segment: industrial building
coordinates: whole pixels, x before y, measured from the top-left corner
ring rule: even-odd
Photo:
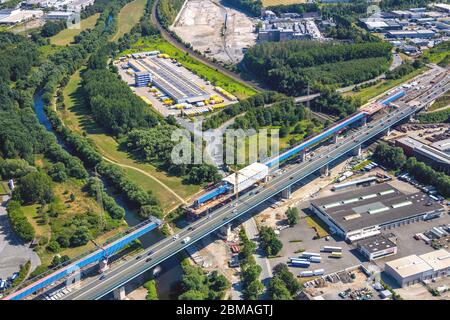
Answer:
[[[73,20],[75,16],[73,12],[67,11],[52,11],[45,15],[44,19],[47,20]]]
[[[396,260],[390,261],[385,264],[385,272],[393,278],[395,279],[399,286],[404,287],[426,280],[431,280],[431,279],[449,275],[450,273],[450,253],[444,249],[433,251],[419,256],[415,255],[407,256]]]
[[[407,156],[413,156],[417,158],[417,160],[421,161],[429,165],[435,169],[446,173],[450,175],[450,155],[432,146],[427,145],[419,141],[409,137],[403,137],[395,140],[395,145],[402,148]]]
[[[12,9],[4,9],[0,10],[0,24],[9,25],[14,25],[16,24],[25,22],[33,19],[42,17],[44,13],[43,12],[42,10],[32,10]]]
[[[265,20],[258,33],[258,41],[261,42],[271,41],[276,42],[292,40],[303,40],[322,39],[323,37],[316,25],[313,19],[309,19],[288,17],[279,18],[270,16],[271,18]]]
[[[327,224],[332,232],[351,242],[363,239],[380,234],[382,230],[387,230],[417,221],[427,219],[432,216],[441,215],[444,210],[443,207],[434,201],[427,195],[421,192],[406,195],[387,183],[383,183],[369,187],[360,188],[315,200],[311,202],[310,209],[322,220]]]
[[[148,85],[150,82],[177,103],[194,103],[203,101],[209,99],[210,94],[176,70],[177,66],[168,59],[161,57],[157,54],[151,55],[138,54],[131,58],[127,65],[135,71],[135,85],[139,87]]]
[[[387,32],[386,36],[390,38],[400,39],[413,38],[423,38],[428,39],[433,38],[436,34],[434,31],[430,30],[402,30],[400,31],[391,31]]]
[[[393,255],[397,253],[397,245],[392,241],[384,234],[380,234],[375,236],[364,239],[357,242],[357,247],[360,252],[370,261],[386,257],[387,256]]]
[[[362,18],[360,19],[359,20],[363,27],[369,31],[376,32],[381,32],[397,30],[402,30],[402,25],[397,22],[397,21],[393,19],[371,18]]]

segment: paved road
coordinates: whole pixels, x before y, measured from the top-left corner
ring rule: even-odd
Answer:
[[[2,201],[0,195],[0,274],[0,279],[6,279],[14,273],[19,271],[20,265],[25,263],[30,259],[33,271],[41,262],[38,255],[33,250],[29,248],[29,245],[24,243],[15,233],[11,228],[7,217],[6,206],[9,196],[4,196]]]
[[[237,205],[233,202],[216,210],[205,217],[198,220],[178,233],[178,239],[166,238],[149,248],[143,251],[137,259],[132,259],[115,266],[106,273],[106,277],[102,280],[97,277],[86,279],[78,290],[74,290],[63,298],[68,300],[77,299],[97,299],[158,264],[195,242],[241,215],[249,211],[294,183],[299,181],[343,155],[354,149],[362,143],[373,138],[384,131],[395,123],[401,121],[417,111],[418,107],[412,107],[405,103],[399,103],[399,109],[393,109],[381,119],[369,123],[336,144],[324,148],[321,153],[314,156],[310,160],[286,167],[281,174],[277,174],[266,184],[258,187],[252,191],[241,196]],[[450,78],[447,74],[446,84],[440,83],[436,85],[419,99],[422,104],[420,107],[441,95],[450,88]],[[183,239],[187,236],[191,237],[189,243],[184,243]]]

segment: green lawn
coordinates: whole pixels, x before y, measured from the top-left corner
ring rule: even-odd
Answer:
[[[133,159],[125,152],[119,150],[119,144],[114,138],[103,131],[92,119],[83,99],[80,86],[80,73],[82,70],[76,72],[70,79],[63,92],[66,110],[57,110],[63,122],[71,129],[79,133],[86,132],[88,137],[96,146],[103,155],[114,162],[140,169],[144,171],[159,180],[170,188],[181,197],[189,201],[196,193],[200,191],[201,187],[197,185],[186,185],[182,183],[182,179],[174,176],[170,176],[151,165],[146,163],[141,163]],[[147,176],[136,170],[128,168],[124,168],[130,178],[139,184],[147,190],[151,190],[160,201],[164,209],[170,209],[181,202],[176,197],[165,189],[155,180]]]
[[[141,38],[131,46],[131,48],[120,53],[120,56],[127,54],[144,51],[158,50],[171,56],[172,57],[177,59],[183,66],[202,77],[208,80],[213,84],[219,86],[228,91],[240,99],[243,99],[255,94],[256,91],[242,83],[236,81],[214,69],[198,61],[172,45],[160,37],[156,36],[151,37],[145,37]]]
[[[5,195],[9,194],[9,189],[8,182],[4,181],[1,181],[0,184],[0,195]]]
[[[398,79],[392,80],[383,80],[377,83],[372,86],[362,89],[358,92],[351,91],[343,95],[348,96],[361,99],[361,103],[363,104],[367,103],[370,99],[374,98],[399,85],[402,83],[407,81],[424,72],[429,68],[423,67],[418,69],[417,69],[403,77]]]
[[[115,35],[111,39],[112,41],[116,41],[124,35],[130,32],[133,27],[137,24],[144,13],[145,6],[148,0],[136,0],[129,3],[123,7],[119,13],[118,18],[118,29]]]
[[[101,14],[97,13],[85,19],[81,20],[81,28],[71,29],[65,29],[60,32],[54,36],[50,38],[50,43],[56,45],[60,46],[64,46],[70,44],[74,42],[75,36],[79,35],[83,30],[91,29],[95,26],[100,15]]]

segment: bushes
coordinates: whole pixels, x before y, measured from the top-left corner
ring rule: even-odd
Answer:
[[[218,300],[223,298],[224,291],[230,287],[230,284],[227,279],[216,271],[211,272],[209,275],[205,275],[204,271],[199,267],[190,265],[187,259],[182,262],[183,273],[182,280],[182,285],[183,293],[179,296],[178,300]]]
[[[146,300],[159,300],[157,292],[156,283],[156,281],[152,279],[152,280],[147,281],[144,285],[144,289],[145,287],[147,290]]]
[[[17,201],[10,201],[7,206],[7,212],[10,223],[12,228],[23,241],[28,242],[32,241],[35,236],[35,231],[31,224],[29,223],[22,210],[20,203]]]
[[[26,204],[39,203],[45,202],[50,203],[54,197],[52,187],[52,180],[48,175],[43,172],[32,172],[19,179],[18,186],[14,189],[13,194],[13,199],[18,200]]]
[[[263,5],[261,0],[226,0],[225,2],[237,7],[255,16],[260,16],[261,12],[263,8]]]
[[[125,210],[117,204],[113,198],[107,194],[105,190],[104,191],[104,186],[101,180],[97,178],[91,177],[88,181],[84,187],[84,188],[89,194],[89,195],[98,199],[99,197],[102,199],[102,203],[104,208],[113,219],[123,219],[125,216]]]
[[[287,98],[283,95],[273,91],[264,91],[232,105],[227,106],[222,110],[218,112],[213,114],[209,117],[204,120],[203,125],[203,129],[206,130],[216,128],[228,120],[240,114],[249,110],[255,109],[255,110],[259,109],[265,105],[286,99]]]
[[[158,4],[157,11],[158,17],[162,25],[166,28],[168,28],[174,21],[184,2],[184,0],[160,0]]]
[[[159,205],[158,201],[155,197],[150,191],[146,192],[138,185],[132,181],[127,178],[125,172],[119,167],[105,163],[103,163],[98,167],[99,173],[112,183],[114,187],[124,194],[127,201],[133,206],[137,208],[146,205]]]
[[[449,108],[439,111],[419,114],[417,118],[422,123],[449,123],[450,121],[450,106]]]
[[[25,264],[20,266],[19,275],[14,280],[12,284],[12,287],[15,287],[24,281],[28,275],[29,272],[31,268],[31,262],[29,259]]]

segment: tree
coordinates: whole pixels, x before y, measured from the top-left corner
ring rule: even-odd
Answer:
[[[374,160],[378,162],[384,166],[390,169],[396,170],[401,168],[406,162],[406,158],[404,154],[402,149],[398,147],[392,147],[384,143],[379,143],[376,148],[373,155]]]
[[[47,251],[55,253],[60,251],[61,249],[61,248],[58,242],[53,240],[49,242],[46,248]]]
[[[70,238],[70,245],[73,247],[81,246],[87,244],[91,237],[90,233],[87,227],[82,226],[78,228],[77,228],[73,234]]]
[[[248,284],[243,290],[244,296],[246,300],[258,300],[264,289],[264,287],[262,283],[257,279]]]
[[[145,205],[141,207],[139,211],[139,216],[142,218],[148,219],[151,215],[152,216],[159,218],[162,218],[164,215],[164,213],[161,207],[157,205]]]
[[[266,254],[266,255],[271,256],[278,254],[280,250],[281,250],[283,246],[282,243],[277,237],[273,229],[272,228],[263,226],[260,230],[260,242],[262,247]]]
[[[283,263],[280,263],[274,267],[274,276],[275,276],[282,280],[292,296],[295,296],[301,288],[301,286],[294,275],[290,272],[287,265]]]
[[[48,173],[52,179],[56,182],[63,182],[67,180],[69,178],[68,177],[64,163],[60,162],[57,162],[57,163],[53,165],[49,168]]]
[[[18,180],[18,186],[14,189],[13,194],[13,198],[21,201],[26,204],[30,204],[44,201],[48,203],[52,201],[54,197],[52,189],[52,181],[50,177],[46,174],[42,172],[33,172],[27,174],[23,177]]]
[[[296,207],[292,207],[294,208],[288,208],[288,211],[287,209],[286,214],[289,226],[290,225],[294,225],[298,223],[299,215],[299,209]]]
[[[8,203],[7,208],[7,212],[9,221],[12,227],[12,228],[23,241],[28,242],[32,241],[35,236],[35,230],[26,217],[19,202],[13,200]]]
[[[291,294],[287,288],[285,284],[280,278],[275,276],[269,281],[268,290],[268,291],[270,295],[273,300],[291,300],[293,299]]]

